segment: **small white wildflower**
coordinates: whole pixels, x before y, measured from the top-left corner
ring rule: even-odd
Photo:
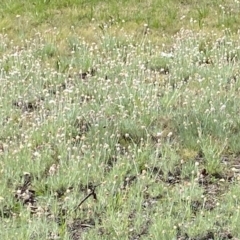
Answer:
[[[226,106],[224,103],[220,108],[220,112],[221,111],[225,110]]]
[[[50,99],[49,104],[55,104],[57,103],[53,100],[51,100]]]
[[[161,137],[162,136],[162,132],[158,132],[156,135],[157,137]]]
[[[69,198],[68,196],[64,198],[64,200],[65,202],[69,200],[70,200],[70,196]]]
[[[126,138],[129,138],[129,134],[127,132],[125,135]]]
[[[49,169],[49,175],[52,176],[56,173],[59,167],[60,166],[58,166],[55,164],[53,164]]]
[[[109,147],[109,146],[106,142],[103,147],[104,149],[108,149]]]
[[[169,132],[167,136],[168,137],[170,138],[173,134],[172,132]]]
[[[181,16],[180,20],[186,19],[184,18],[187,16],[184,15],[182,16]]]
[[[173,54],[171,53],[169,53],[161,52],[161,56],[164,57],[169,58],[173,58]]]
[[[33,154],[34,157],[40,157],[42,155],[38,152],[36,150]]]

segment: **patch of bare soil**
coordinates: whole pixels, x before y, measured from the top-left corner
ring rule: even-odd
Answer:
[[[87,121],[84,117],[80,117],[82,118],[77,118],[74,123],[73,125],[76,129],[78,134],[78,137],[82,137],[81,136],[89,131],[91,126],[91,123]]]
[[[144,208],[148,209],[155,205],[155,204],[163,198],[163,195],[160,194],[155,196],[150,195],[147,191],[144,193],[144,197],[143,208]]]
[[[13,209],[6,205],[4,205],[0,211],[0,217],[3,218],[10,218],[14,216],[14,212]]]
[[[118,159],[119,158],[115,155],[110,156],[108,159],[107,159],[105,164],[104,169],[106,173],[110,172],[116,163]]]
[[[90,68],[90,70],[79,74],[80,79],[85,80],[89,77],[94,76],[96,74],[96,70],[92,68],[91,70]]]
[[[13,101],[13,106],[15,106],[15,107],[20,109],[24,112],[33,112],[35,110],[39,109],[41,105],[44,100],[45,99],[41,97],[36,100],[30,101],[19,100]]]
[[[93,228],[95,227],[95,223],[94,219],[85,220],[81,219],[75,219],[70,223],[68,225],[68,230],[70,233],[72,240],[78,240],[82,239],[82,234],[91,228]]]
[[[212,174],[208,173],[206,169],[203,169],[200,173],[198,178],[198,182],[200,186],[204,189],[203,195],[205,196],[205,201],[201,203],[198,201],[194,203],[194,201],[192,204],[195,211],[200,209],[202,207],[205,209],[210,210],[214,209],[221,196],[227,189],[229,184],[226,184],[232,181],[232,174],[226,174],[228,173],[223,174],[217,173]]]
[[[240,156],[238,155],[234,156],[224,156],[222,159],[223,164],[225,165],[228,170],[227,174],[228,174],[230,178],[231,176],[231,180],[240,180]]]
[[[157,167],[149,168],[148,170],[153,176],[156,180],[157,181],[161,181],[169,184],[172,185],[180,183],[182,179],[181,178],[181,167],[177,166],[176,166],[173,171],[169,171],[166,176],[166,173],[165,175],[162,169]]]
[[[127,173],[124,179],[124,181],[121,187],[122,190],[124,190],[128,188],[137,180],[137,176],[135,175],[131,175]]]
[[[198,235],[198,236],[193,237],[189,237],[187,233],[182,232],[182,231],[178,226],[177,233],[177,240],[214,240],[216,239],[221,240],[225,240],[229,239],[238,240],[238,239],[233,237],[233,236],[230,232],[226,231],[223,230],[219,232],[209,231],[207,233]]]
[[[129,214],[128,219],[129,224],[128,229],[128,235],[130,240],[136,240],[140,239],[144,236],[147,236],[149,229],[149,228],[151,224],[151,219],[147,215],[147,213],[145,217],[143,213],[143,217],[144,221],[142,224],[141,228],[138,230],[134,228],[134,222],[135,222],[137,217],[136,214],[135,210]],[[146,211],[148,210],[146,209],[145,209]]]
[[[15,197],[17,200],[18,201],[22,202],[24,206],[25,205],[34,206],[36,202],[35,192],[31,187],[32,175],[31,177],[30,173],[25,173],[22,178],[23,178],[23,183],[17,187],[16,191],[15,192]]]
[[[138,232],[132,228],[130,226],[129,239],[132,240],[138,240],[145,236],[147,236],[148,232],[151,222],[149,219],[147,219],[139,232]]]

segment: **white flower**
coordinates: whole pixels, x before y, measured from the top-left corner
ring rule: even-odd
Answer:
[[[173,54],[171,53],[169,53],[161,52],[161,56],[164,57],[169,58],[173,58]]]
[[[170,138],[173,134],[172,132],[169,132],[167,136],[168,137]]]
[[[220,112],[221,111],[225,110],[226,106],[224,103],[220,108]]]

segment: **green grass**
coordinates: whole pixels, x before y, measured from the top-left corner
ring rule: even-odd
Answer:
[[[142,1],[85,1],[7,1],[3,0],[0,12],[0,82],[0,126],[0,216],[1,220],[0,239],[62,239],[66,240],[89,239],[240,239],[238,228],[239,212],[240,147],[239,143],[239,79],[240,41],[237,33],[240,20],[238,1],[166,1],[162,0]]]
[[[206,0],[202,1],[184,1],[172,0],[168,1],[162,0],[140,1],[135,0],[125,1],[88,1],[64,0],[56,1],[52,0],[44,1],[25,1],[21,0],[15,1],[9,1],[3,0],[0,12],[1,19],[0,28],[1,32],[9,34],[15,40],[23,39],[27,37],[34,36],[38,31],[43,32],[51,29],[55,27],[60,32],[57,36],[60,46],[63,41],[68,35],[72,26],[78,34],[85,37],[89,41],[96,41],[94,27],[111,25],[114,29],[117,25],[124,26],[125,31],[134,32],[136,36],[144,30],[144,23],[150,27],[153,39],[157,42],[165,42],[169,37],[177,32],[183,27],[198,30],[200,29],[208,31],[215,30],[220,33],[223,29],[229,28],[236,33],[240,22],[238,1],[227,0],[215,1],[210,2]],[[161,37],[165,35],[168,37]]]

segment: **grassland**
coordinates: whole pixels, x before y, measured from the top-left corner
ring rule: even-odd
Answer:
[[[240,203],[240,121],[239,116],[240,84],[239,80],[240,42],[239,34],[240,18],[240,2],[231,0],[221,1],[156,0],[148,1],[82,1],[70,0],[18,1],[2,0],[0,10],[0,183],[0,239],[12,240],[45,239],[75,240],[80,239],[171,239],[182,240],[239,239]]]

